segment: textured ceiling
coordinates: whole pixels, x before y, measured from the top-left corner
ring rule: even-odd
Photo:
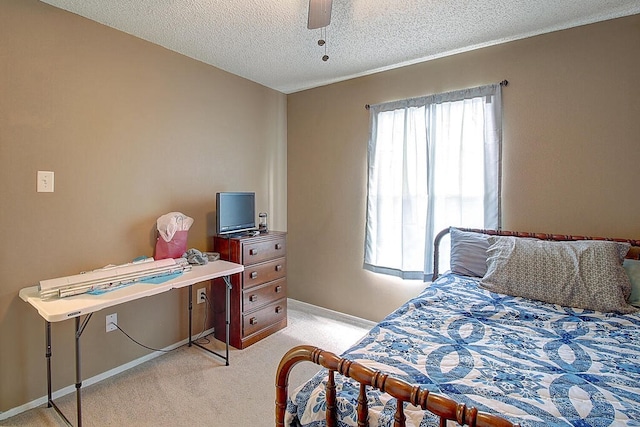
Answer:
[[[325,50],[317,44],[321,30],[307,30],[308,0],[41,0],[47,3],[117,29],[282,92],[290,93],[380,71],[521,38],[609,19],[640,13],[640,1],[636,0],[333,0],[332,21],[326,32],[328,62],[321,61]]]

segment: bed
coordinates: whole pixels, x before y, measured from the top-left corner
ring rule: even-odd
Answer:
[[[435,278],[421,293],[390,314],[340,357],[309,346],[298,346],[285,354],[276,374],[276,425],[313,427],[326,425],[347,426],[442,426],[452,419],[463,425],[578,426],[640,426],[640,315],[636,306],[640,306],[640,241],[529,233],[451,228],[440,233],[436,239],[436,267],[438,263],[440,241],[450,234],[450,271]],[[325,368],[289,395],[287,385],[288,372],[296,364],[307,359]]]

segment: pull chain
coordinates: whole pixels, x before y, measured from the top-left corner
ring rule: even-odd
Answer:
[[[326,31],[326,27],[322,27],[321,29],[320,27],[320,38],[318,41],[318,45],[322,47],[323,45],[324,49],[324,54],[322,58],[322,60],[326,62],[329,58],[327,54]]]

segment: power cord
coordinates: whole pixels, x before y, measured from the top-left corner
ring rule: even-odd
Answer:
[[[194,341],[200,341],[199,344],[209,344],[211,341],[203,335],[206,330],[206,325],[209,311],[212,310],[211,303],[205,291],[203,294],[207,306],[205,309],[205,314],[203,323],[202,332],[196,337]]]
[[[167,350],[153,348],[141,343],[132,337],[118,325],[113,322],[109,322],[111,323],[109,324],[114,326],[127,337],[132,341],[140,346],[153,351],[156,351],[168,353],[168,352],[176,350],[178,347],[173,349]]]
[[[207,344],[211,342],[207,337],[202,335],[206,332],[206,324],[209,310],[212,310],[211,303],[205,292],[204,295],[205,301],[207,305],[205,310],[205,314],[203,323],[202,332],[194,339],[191,341],[200,341],[199,344]],[[169,352],[176,350],[182,346],[178,347],[169,350],[157,349],[143,344],[132,337],[116,323],[110,322],[109,324],[115,327],[128,338],[133,342],[138,345],[149,350],[168,353]]]

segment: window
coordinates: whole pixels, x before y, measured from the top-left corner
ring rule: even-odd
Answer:
[[[450,226],[489,228],[500,228],[501,110],[501,86],[496,84],[471,89],[371,106],[371,136],[368,148],[368,185],[365,254],[364,266],[369,270],[393,275],[408,279],[425,279],[431,275],[433,267],[433,239],[439,231]]]

